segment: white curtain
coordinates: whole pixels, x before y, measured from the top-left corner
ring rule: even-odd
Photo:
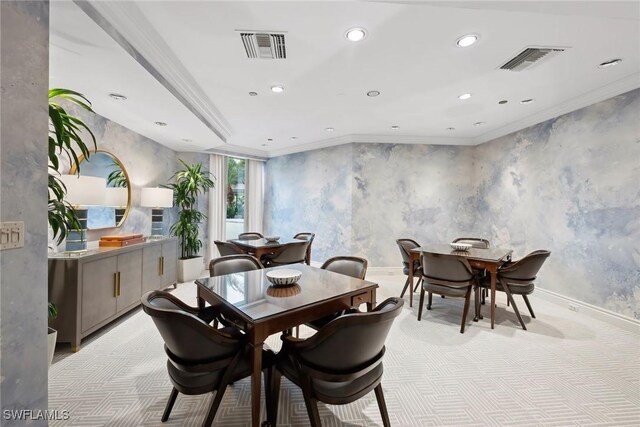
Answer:
[[[216,240],[226,241],[225,231],[226,225],[226,198],[227,176],[227,160],[226,156],[215,154],[210,155],[210,163],[209,170],[216,178],[215,183],[215,187],[209,190],[208,223],[208,261],[219,256],[217,249],[214,242]]]
[[[245,230],[249,232],[258,232],[263,233],[263,214],[264,192],[264,162],[255,160],[247,160],[246,166],[245,189]]]

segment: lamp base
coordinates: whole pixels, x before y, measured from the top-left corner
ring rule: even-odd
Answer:
[[[80,230],[72,229],[70,228],[67,235],[65,246],[65,252],[86,251],[87,247],[86,235],[87,221],[87,217],[88,209],[75,209],[79,224],[80,224]]]
[[[152,213],[151,236],[158,236],[163,237],[164,233],[163,232],[163,208],[154,208],[152,209]]]

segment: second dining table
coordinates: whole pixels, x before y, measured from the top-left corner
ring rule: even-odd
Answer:
[[[448,255],[454,255],[466,258],[472,268],[480,270],[485,269],[490,275],[491,303],[491,328],[494,329],[495,322],[496,298],[495,299],[496,292],[497,272],[499,267],[506,262],[511,260],[512,249],[490,248],[485,249],[477,248],[471,248],[466,251],[453,250],[449,244],[430,244],[409,250],[410,260],[409,265],[414,265],[420,258],[421,253],[426,252]],[[410,303],[413,299],[413,268],[409,268],[409,281]]]
[[[251,254],[260,260],[262,256],[266,255],[288,244],[293,243],[305,242],[306,240],[302,239],[288,238],[281,238],[276,241],[270,241],[264,238],[259,238],[257,239],[230,239],[228,241],[234,244],[244,251]],[[310,265],[311,255],[311,245],[308,246],[306,261]]]
[[[356,308],[365,303],[369,312],[375,306],[378,284],[302,264],[297,264],[200,279],[196,280],[198,301],[198,307],[203,308],[206,302],[217,308],[221,313],[245,331],[251,348],[251,371],[252,427],[260,426],[260,397],[262,362],[261,358],[265,340],[272,335],[349,308]],[[303,273],[295,285],[285,287],[273,287],[265,275],[270,271],[283,268],[293,268]]]

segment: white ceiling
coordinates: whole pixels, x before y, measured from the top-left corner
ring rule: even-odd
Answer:
[[[97,113],[176,150],[199,151],[213,148],[264,157],[349,142],[397,142],[401,143],[478,144],[640,86],[640,2],[500,2],[320,1],[276,2],[148,1],[126,2],[106,1],[86,3],[56,2],[51,3],[51,85],[77,89],[90,97]],[[238,30],[286,31],[287,60],[247,60]],[[496,69],[527,46],[570,47],[565,52],[529,70],[513,72]],[[465,50],[454,45],[457,38],[466,33],[480,34],[479,42]],[[346,29],[363,26],[369,35],[356,44],[343,37]],[[603,70],[596,65],[611,58],[624,58],[621,64]],[[129,100],[119,102],[107,97],[112,92],[123,93]],[[274,94],[268,89],[276,83],[286,86],[283,94]],[[383,93],[375,98],[367,97],[365,92],[376,89]],[[473,98],[461,102],[456,96],[468,91]],[[533,104],[521,105],[519,100],[536,98]],[[155,121],[168,122],[166,127],[156,126]],[[472,125],[482,120],[484,126]]]

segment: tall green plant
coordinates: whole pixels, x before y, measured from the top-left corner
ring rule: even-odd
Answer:
[[[216,185],[210,177],[216,178],[209,172],[202,171],[202,163],[190,165],[180,160],[184,168],[173,175],[172,178],[175,182],[165,186],[172,189],[174,193],[174,203],[180,210],[177,222],[171,227],[170,232],[180,239],[181,249],[181,258],[186,259],[196,257],[202,247],[202,242],[199,238],[199,224],[207,217],[197,209],[197,200],[200,193],[204,193]]]
[[[48,186],[49,190],[48,207],[48,221],[53,233],[53,238],[59,245],[67,236],[69,228],[80,229],[80,225],[75,211],[69,203],[64,200],[67,190],[62,181],[58,178],[61,173],[59,169],[61,165],[59,156],[65,156],[69,159],[69,163],[77,165],[76,173],[80,175],[79,153],[88,159],[91,151],[83,139],[82,134],[85,130],[90,137],[93,144],[93,150],[97,149],[96,139],[92,132],[82,120],[67,113],[65,109],[54,100],[59,99],[64,99],[83,108],[88,111],[93,112],[90,101],[80,93],[66,89],[55,88],[49,90],[48,96],[49,100],[49,127],[48,150],[49,163]]]

